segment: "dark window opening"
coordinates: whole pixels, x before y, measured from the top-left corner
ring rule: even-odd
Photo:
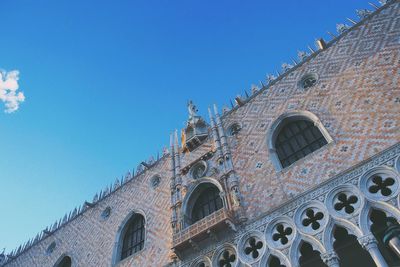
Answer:
[[[334,232],[335,241],[334,244],[334,248],[340,260],[340,267],[352,267],[356,266],[371,267],[376,267],[375,263],[368,252],[362,248],[357,239],[356,236],[349,234],[347,230],[341,227],[337,227]]]
[[[313,249],[313,247],[308,243],[305,242],[301,245],[300,250],[301,256],[299,260],[300,266],[301,267],[327,267],[323,262],[320,256],[320,252]]]
[[[223,207],[223,203],[221,198],[219,194],[219,189],[214,186],[210,186],[212,187],[205,188],[201,193],[197,199],[194,205],[192,213],[192,221],[193,223],[205,217],[222,208]]]
[[[281,264],[281,262],[279,258],[275,256],[271,255],[270,260],[269,258],[269,262],[267,266],[268,267],[286,267],[285,265]]]
[[[319,129],[315,126],[313,122],[305,120],[298,120],[294,121],[291,121],[285,124],[279,132],[276,138],[275,142],[275,146],[277,154],[283,168],[284,168],[292,164],[298,160],[315,151],[327,144],[327,141],[322,134]]]
[[[228,134],[231,136],[235,136],[240,132],[241,128],[241,126],[237,123],[235,123],[231,125],[228,129]]]
[[[70,257],[69,256],[65,256],[57,266],[58,267],[70,267],[72,266],[72,262]]]
[[[144,233],[145,235],[144,218],[139,214],[135,214],[130,220],[127,224],[127,228],[124,235],[123,240],[121,256],[121,260],[122,260],[135,253],[143,249],[144,243]]]
[[[377,240],[379,249],[385,260],[389,266],[396,266],[400,265],[400,260],[397,256],[390,248],[385,245],[383,241],[384,233],[388,227],[390,223],[394,224],[398,224],[395,218],[387,216],[385,212],[378,210],[374,209],[370,215],[370,219],[372,222],[371,231]]]

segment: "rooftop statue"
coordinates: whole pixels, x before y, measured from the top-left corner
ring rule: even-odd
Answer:
[[[187,107],[188,105],[189,116],[189,120],[194,119],[192,118],[198,117],[197,113],[198,111],[197,107],[194,104],[192,100],[189,100],[188,104]]]

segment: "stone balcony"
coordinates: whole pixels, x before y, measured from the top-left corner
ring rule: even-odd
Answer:
[[[223,208],[215,212],[198,221],[184,229],[173,235],[173,249],[178,252],[186,249],[191,247],[195,249],[198,249],[201,242],[209,238],[218,239],[218,234],[224,230],[229,229],[236,231],[234,217],[232,212]]]

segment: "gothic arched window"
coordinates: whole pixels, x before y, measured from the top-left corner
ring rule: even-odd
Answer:
[[[128,221],[124,228],[122,240],[122,245],[120,261],[124,259],[143,249],[144,244],[145,230],[145,222],[144,217],[140,214],[135,213]]]
[[[291,120],[287,119],[283,121],[283,125],[276,136],[275,143],[275,149],[283,169],[309,154],[327,144],[327,141],[317,126],[311,121],[303,119]]]
[[[72,265],[72,261],[70,257],[68,256],[64,256],[59,262],[59,263],[54,266],[57,267],[71,267]]]
[[[193,223],[205,217],[222,208],[223,207],[223,203],[221,198],[219,194],[220,192],[216,186],[211,185],[211,186],[202,189],[195,202],[192,211],[191,219],[192,217],[192,223]]]

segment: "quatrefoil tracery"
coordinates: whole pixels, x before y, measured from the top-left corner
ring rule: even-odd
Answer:
[[[249,247],[248,245],[245,249],[245,254],[247,255],[251,254],[252,258],[254,259],[258,258],[260,254],[259,251],[263,246],[263,244],[261,241],[257,241],[254,237],[251,237],[248,242],[249,242]]]
[[[353,213],[355,209],[354,204],[355,204],[359,201],[358,200],[357,196],[353,195],[350,195],[349,197],[344,193],[340,193],[337,198],[338,198],[338,202],[334,205],[335,210],[340,211],[343,209],[348,214],[349,214]]]
[[[219,267],[232,267],[234,262],[236,261],[236,255],[228,250],[227,250],[222,253],[220,258],[219,261]]]
[[[381,176],[377,175],[371,179],[371,181],[373,184],[368,188],[369,192],[375,194],[379,192],[384,196],[388,196],[392,194],[392,191],[391,186],[393,186],[395,182],[396,181],[392,178],[391,177],[383,178]]]
[[[318,230],[320,227],[320,222],[318,222],[324,218],[324,214],[320,211],[314,212],[314,210],[310,208],[308,210],[307,208],[305,215],[307,216],[302,221],[303,226],[307,227],[311,225],[311,228],[314,230]]]
[[[291,235],[293,231],[291,227],[284,227],[284,225],[282,224],[278,224],[276,228],[277,233],[274,233],[272,237],[273,240],[276,241],[280,240],[280,242],[283,246],[284,245],[288,243],[288,236],[290,236]]]

